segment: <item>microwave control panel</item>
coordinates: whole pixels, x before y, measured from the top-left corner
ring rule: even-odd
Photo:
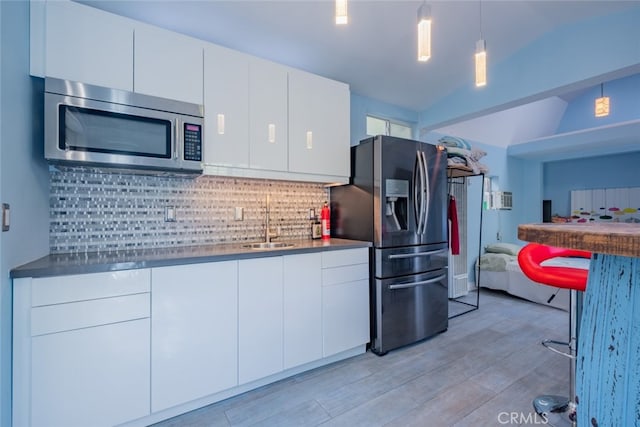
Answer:
[[[193,161],[202,161],[202,126],[197,124],[184,123],[184,160]]]

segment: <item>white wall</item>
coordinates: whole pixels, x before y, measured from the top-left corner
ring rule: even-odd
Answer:
[[[2,68],[0,75],[0,201],[11,205],[11,229],[0,234],[0,426],[11,426],[11,348],[12,290],[9,272],[12,268],[48,254],[48,170],[43,157],[42,124],[42,81],[29,77],[29,1],[0,1],[0,61]]]

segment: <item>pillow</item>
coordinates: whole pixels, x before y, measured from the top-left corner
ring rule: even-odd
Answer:
[[[485,251],[489,253],[498,253],[510,255],[517,255],[521,248],[522,247],[516,244],[504,243],[493,243],[495,244],[490,244],[485,247]]]
[[[465,140],[464,139],[452,136],[443,136],[438,140],[439,142],[447,147],[454,147],[463,148],[467,150],[471,150],[471,147],[469,143]]]

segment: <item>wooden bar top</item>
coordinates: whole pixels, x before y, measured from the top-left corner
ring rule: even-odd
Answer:
[[[640,258],[640,224],[620,223],[589,223],[585,224],[563,223],[540,223],[536,224],[522,224],[518,226],[518,238],[521,240],[559,247],[589,251],[598,253]]]

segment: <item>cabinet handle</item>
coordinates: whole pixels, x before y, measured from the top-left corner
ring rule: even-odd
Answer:
[[[313,147],[313,136],[312,131],[307,131],[306,134],[306,145],[307,149],[311,150]]]
[[[275,124],[268,124],[268,142],[271,143],[275,143],[275,135],[276,129]]]
[[[218,114],[217,117],[217,126],[218,134],[223,135],[225,132],[225,115],[223,114]]]

